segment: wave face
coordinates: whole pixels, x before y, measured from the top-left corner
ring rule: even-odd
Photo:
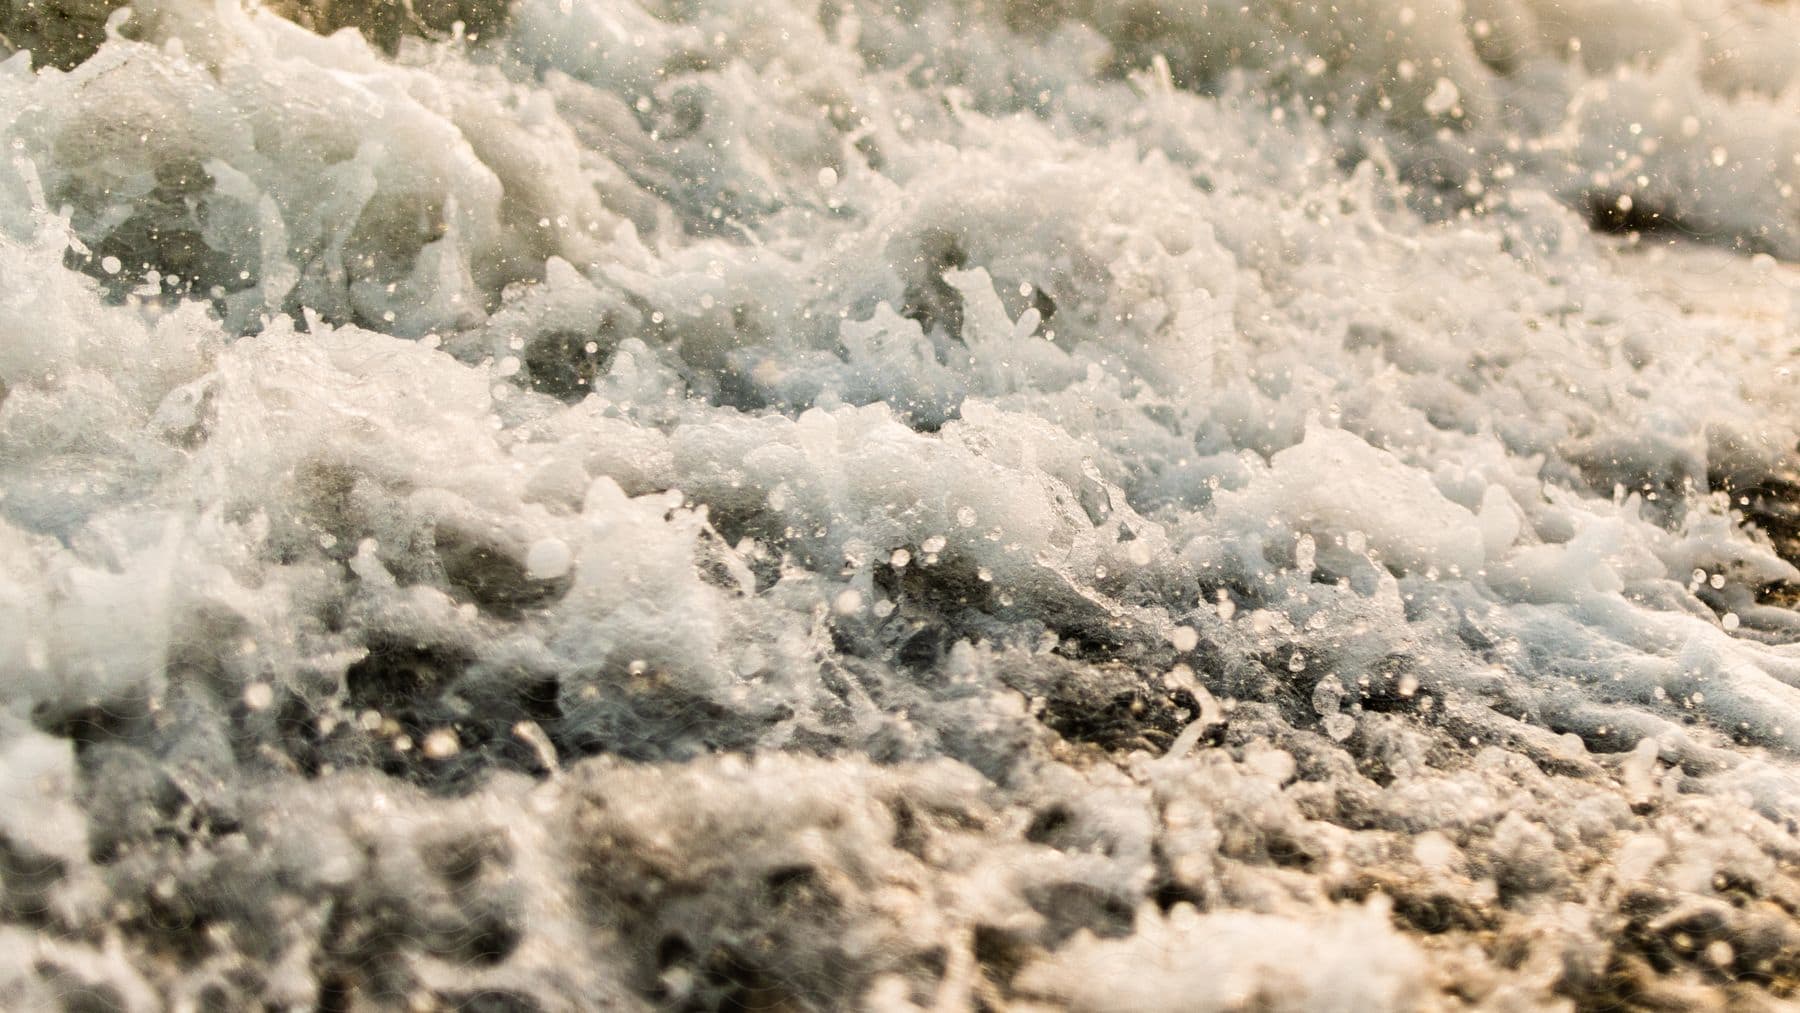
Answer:
[[[1782,1009],[1800,986],[1800,468],[1800,197],[1800,6],[1668,0],[1398,2],[534,0],[416,4],[58,1],[0,14],[0,208],[0,1005],[94,1009],[1271,1010]]]

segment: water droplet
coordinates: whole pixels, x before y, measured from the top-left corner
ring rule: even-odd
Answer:
[[[460,740],[453,728],[439,728],[428,733],[423,744],[422,750],[425,756],[432,759],[445,759],[460,752]]]
[[[1431,86],[1431,94],[1426,95],[1426,112],[1437,117],[1451,111],[1462,97],[1462,92],[1456,88],[1456,83],[1447,77],[1438,77],[1438,84]]]
[[[1309,534],[1302,534],[1297,542],[1295,556],[1296,568],[1304,574],[1309,574],[1315,569],[1316,561],[1316,542],[1313,536]]]
[[[1228,621],[1233,618],[1237,609],[1235,603],[1225,589],[1219,589],[1216,593],[1216,611],[1220,618]]]

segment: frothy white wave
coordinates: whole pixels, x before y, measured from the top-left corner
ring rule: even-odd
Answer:
[[[1650,1006],[1778,1008],[1800,980],[1800,786],[1796,334],[1800,324],[1800,10],[1719,3],[825,4],[522,2],[486,38],[404,39],[391,57],[349,32],[322,37],[261,8],[145,0],[70,70],[0,63],[0,644],[0,782],[0,993],[25,1006],[84,989],[115,1006],[479,1002],[527,1008],[1365,1009]]]

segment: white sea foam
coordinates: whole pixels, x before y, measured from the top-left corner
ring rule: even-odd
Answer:
[[[121,1007],[490,1001],[516,1007],[1241,1009],[1778,1007],[1799,981],[1800,627],[1793,605],[1800,306],[1800,9],[1713,3],[1355,3],[649,4],[522,0],[486,39],[405,39],[395,56],[237,4],[158,0],[115,18],[113,36],[73,69],[0,66],[0,656],[0,995],[21,1008],[80,992]]]

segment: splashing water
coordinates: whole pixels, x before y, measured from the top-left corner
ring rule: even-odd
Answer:
[[[0,13],[0,225],[0,661],[0,991],[8,1007],[233,1008],[1229,1010],[1783,1008],[1800,985],[1800,612],[1800,419],[1792,372],[1800,362],[1800,10],[1788,3],[1030,3],[476,2],[409,5],[106,0]]]

